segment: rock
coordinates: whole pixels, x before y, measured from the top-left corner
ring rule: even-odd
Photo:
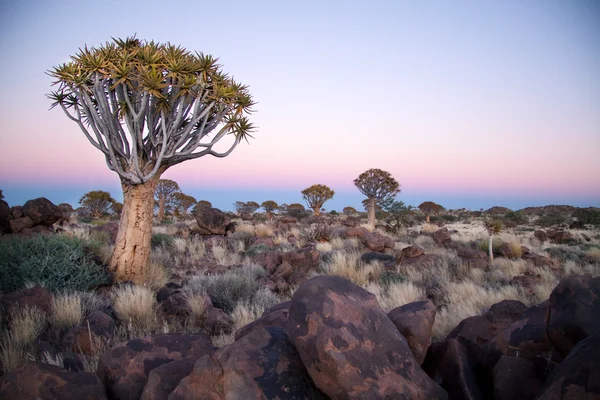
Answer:
[[[284,329],[274,327],[262,328],[253,331],[239,340],[216,351],[212,357],[206,356],[197,361],[191,374],[182,380],[169,398],[170,400],[197,399],[324,399],[328,398],[317,389],[311,380],[294,347],[287,338]]]
[[[24,289],[3,294],[0,294],[0,312],[2,313],[1,318],[2,321],[10,321],[11,317],[11,310],[18,308],[34,307],[39,309],[50,315],[53,310],[53,296],[47,289],[38,285],[32,288]]]
[[[435,243],[440,245],[451,241],[451,236],[447,228],[442,228],[432,233],[431,236]]]
[[[385,265],[391,267],[395,267],[396,260],[394,256],[387,254],[380,253],[376,252],[366,252],[361,257],[361,261],[366,264],[369,264],[375,261],[380,262]]]
[[[544,267],[554,268],[556,267],[554,263],[548,258],[534,253],[531,253],[527,254],[523,254],[522,259],[535,266],[540,267]]]
[[[230,333],[233,328],[233,321],[229,315],[222,310],[218,308],[208,307],[205,311],[202,316],[202,325],[205,331],[210,335],[217,335],[223,333]]]
[[[383,252],[394,249],[395,243],[393,239],[387,236],[374,232],[367,232],[362,238],[362,244],[369,249],[376,252]]]
[[[554,370],[548,378],[545,383],[542,395],[537,399],[542,400],[550,400],[559,399],[563,400],[600,399],[600,335],[596,334],[580,341],[573,347],[568,355]]]
[[[31,362],[0,377],[0,399],[31,400],[65,400],[69,399],[86,400],[106,400],[107,398],[104,388],[96,376],[92,373],[76,372],[68,371],[57,366],[38,362]]]
[[[292,275],[293,271],[293,267],[288,263],[287,262],[283,262],[283,263],[279,265],[273,275],[277,277],[287,278]]]
[[[547,329],[550,338],[557,347],[562,355],[566,356],[579,341],[589,336],[600,333],[600,277],[592,278],[588,276],[573,276],[563,279],[550,295],[549,304],[550,308]]]
[[[23,206],[23,211],[24,215],[32,219],[36,225],[50,226],[61,219],[63,217],[62,210],[47,199],[43,197],[27,201]]]
[[[290,301],[281,303],[266,310],[261,317],[237,330],[235,334],[235,341],[236,341],[256,329],[263,327],[276,327],[285,328],[288,318]]]
[[[355,227],[360,225],[360,218],[351,216],[348,216],[340,222],[344,226],[351,227]]]
[[[502,356],[496,365],[493,370],[493,382],[494,400],[533,400],[541,393],[542,383],[537,376],[534,364],[529,360],[520,357]]]
[[[481,381],[478,372],[480,369],[478,358],[479,358],[479,348],[473,343],[462,338],[458,338],[435,343],[431,347],[423,364],[423,368],[434,381],[447,391],[449,399],[456,399],[483,400],[491,397],[487,391],[491,391],[491,382]]]
[[[35,226],[35,224],[33,220],[29,217],[25,216],[20,218],[13,219],[9,221],[9,226],[10,230],[14,233],[19,233],[26,229],[29,229]]]
[[[14,207],[10,207],[10,212],[13,219],[22,218],[24,215],[22,206],[12,206]]]
[[[410,349],[415,359],[419,365],[423,363],[428,349],[431,344],[431,333],[436,313],[434,304],[430,301],[421,301],[407,304],[393,309],[387,315],[407,341]]]
[[[374,295],[338,276],[318,276],[301,285],[292,298],[286,329],[289,340],[293,343],[316,386],[332,398],[382,398],[409,399],[418,398],[445,399],[447,394],[423,372],[415,360],[405,339],[381,309]]]
[[[175,389],[182,379],[188,376],[193,370],[194,364],[196,360],[189,358],[172,361],[161,365],[155,368],[149,373],[148,378],[141,395],[140,400],[167,400],[171,392]]]
[[[119,221],[110,221],[105,224],[91,228],[91,232],[106,233],[108,237],[111,244],[115,244],[119,228]]]
[[[502,257],[509,259],[515,259],[519,258],[520,254],[517,254],[514,249],[509,243],[502,243],[502,244],[499,249],[499,252]]]
[[[6,201],[0,199],[0,234],[7,234],[12,232],[10,225],[10,220],[14,218],[11,214],[11,209]]]
[[[463,320],[447,335],[445,340],[462,338],[478,345],[481,345],[486,343],[493,339],[495,335],[485,317],[480,315],[478,316],[469,317]]]
[[[306,246],[306,247],[281,254],[282,263],[287,263],[293,268],[293,274],[286,280],[292,285],[296,285],[302,283],[308,278],[309,274],[318,268],[320,254],[313,246]]]
[[[414,245],[403,248],[401,253],[403,258],[413,258],[418,257],[425,254],[425,250],[422,248],[418,246]]]
[[[510,285],[522,287],[529,296],[535,295],[537,287],[541,284],[543,284],[544,280],[540,275],[519,275],[513,277],[509,282]]]
[[[157,294],[157,300],[166,314],[173,316],[187,316],[191,314],[192,310],[185,295],[176,289],[171,289],[164,287],[159,290]],[[209,297],[205,296],[207,300],[206,304],[212,304]]]
[[[177,360],[188,358],[195,360],[205,355],[210,355],[215,351],[209,338],[202,334],[189,334],[169,333],[167,334],[159,334],[143,338],[135,339],[118,344],[101,355],[98,362],[97,375],[106,388],[108,397],[122,400],[139,399],[151,371],[158,366]]]
[[[538,240],[542,242],[546,242],[548,240],[548,236],[545,231],[541,230],[536,230],[534,233],[534,237],[538,239]]]
[[[455,250],[459,258],[461,258],[462,262],[470,268],[475,268],[486,269],[489,263],[489,256],[485,252],[480,250],[467,247],[461,243],[455,242],[449,241],[451,242],[446,242],[445,246],[450,249]]]
[[[402,259],[400,265],[414,267],[412,268],[429,269],[439,265],[443,265],[444,261],[440,255],[434,254],[425,254],[418,257],[410,258],[406,258]]]
[[[298,222],[296,218],[288,216],[283,216],[279,218],[278,222],[282,224],[295,224]]]
[[[65,334],[62,341],[63,347],[69,352],[81,353],[88,355],[94,354],[101,347],[103,342],[109,339],[113,334],[116,328],[115,321],[108,315],[101,311],[93,311],[82,325],[71,329]]]
[[[220,210],[216,208],[200,207],[194,216],[195,216],[199,229],[198,233],[201,235],[226,235],[226,228],[229,222],[224,213]]]
[[[572,234],[569,231],[552,229],[547,231],[547,235],[550,241],[551,241],[557,244],[569,244],[573,242],[574,238]]]

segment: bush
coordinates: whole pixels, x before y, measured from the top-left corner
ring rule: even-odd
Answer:
[[[516,225],[520,225],[525,224],[529,221],[528,220],[524,213],[520,211],[510,211],[506,213],[505,212],[504,219],[507,221],[514,223]]]
[[[567,220],[565,216],[561,214],[555,213],[550,213],[542,215],[541,215],[539,219],[536,221],[538,226],[547,227],[561,225],[567,223]]]
[[[579,208],[573,213],[573,217],[577,218],[577,222],[578,221],[584,224],[596,225],[600,225],[600,210],[596,209],[586,208]]]
[[[499,238],[495,237],[494,236],[493,243],[493,254],[496,255],[500,255],[500,248],[502,247],[503,243]],[[489,250],[489,238],[484,238],[486,239],[480,239],[478,243],[477,244],[478,248],[488,254]]]
[[[250,246],[246,251],[245,255],[251,257],[269,251],[269,247],[265,244],[261,243],[259,244]]]
[[[151,247],[154,249],[160,247],[164,247],[167,249],[171,249],[174,245],[174,238],[170,235],[162,233],[156,233],[158,234],[153,234],[151,238]]]
[[[387,287],[394,284],[406,282],[407,279],[402,275],[401,275],[394,271],[385,271],[381,273],[380,278],[380,284],[385,287]]]
[[[46,236],[39,235],[27,238],[11,236],[0,241],[0,291],[12,291],[22,289],[29,283],[39,283],[53,292],[66,291],[84,291],[96,286],[109,282],[110,277],[106,270],[92,261],[93,255],[85,251],[86,247],[91,243],[80,239],[57,235]]]

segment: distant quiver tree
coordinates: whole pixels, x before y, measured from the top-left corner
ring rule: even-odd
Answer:
[[[395,197],[400,191],[400,185],[392,176],[389,172],[378,169],[369,169],[361,174],[353,181],[358,190],[367,197],[368,203],[368,224],[373,227],[375,226],[375,205],[389,197]]]
[[[313,209],[314,215],[319,215],[322,207],[325,202],[333,197],[335,193],[332,189],[324,185],[319,184],[315,184],[301,191],[302,196],[309,208]]]
[[[202,53],[193,53],[179,46],[131,38],[116,39],[101,46],[81,49],[66,63],[58,66],[49,71],[57,88],[47,96],[52,100],[52,107],[60,107],[71,121],[76,123],[93,146],[104,154],[108,168],[119,175],[123,191],[124,203],[116,242],[109,266],[118,281],[129,280],[140,282],[149,263],[154,191],[161,176],[168,168],[185,161],[208,155],[226,158],[241,141],[249,137],[253,127],[247,118],[254,103],[247,87],[236,82],[221,70],[216,58]]]
[[[430,215],[435,215],[440,212],[444,210],[444,207],[434,202],[430,201],[425,201],[418,206],[418,209],[423,212],[426,216],[426,222],[430,224]]]
[[[82,210],[84,214],[93,218],[98,219],[110,213],[113,205],[116,201],[112,198],[109,192],[98,190],[86,192],[79,201]]]
[[[158,211],[157,218],[161,223],[164,219],[165,215],[165,209],[168,203],[174,203],[176,193],[180,192],[179,185],[175,181],[167,179],[161,179],[157,182],[154,195],[155,199],[158,203]]]

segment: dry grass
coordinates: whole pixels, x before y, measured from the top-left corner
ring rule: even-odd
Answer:
[[[54,295],[53,302],[53,312],[50,318],[51,323],[53,328],[58,331],[61,331],[80,325],[83,320],[84,312],[80,295],[76,293],[63,293],[65,294]]]
[[[365,265],[361,260],[361,254],[357,251],[351,250],[349,251],[337,251],[331,255],[329,259],[322,266],[325,273],[329,275],[334,275],[342,277],[360,286],[365,286],[371,281],[378,278],[384,267],[380,263],[374,262]]]
[[[590,260],[592,262],[600,262],[600,248],[594,247],[589,249],[588,249],[585,254],[586,259]]]
[[[0,338],[0,363],[2,367],[2,371],[6,373],[16,369],[22,366],[33,358],[32,354],[27,349],[27,348],[19,344],[11,332],[4,332]]]
[[[495,258],[492,262],[492,267],[486,277],[489,282],[498,283],[506,283],[516,276],[524,274],[527,270],[527,263],[523,260],[511,260],[504,258]]]
[[[133,285],[128,285],[115,289],[112,294],[113,307],[117,316],[124,324],[129,332],[132,336],[144,336],[156,330],[157,320],[156,311],[157,307],[155,295],[151,290],[145,287]]]
[[[23,308],[15,308],[11,310],[11,326],[10,331],[4,331],[0,337],[0,363],[5,373],[20,367],[29,361],[34,360],[34,342],[43,331],[47,322],[47,317],[45,313],[36,307],[27,307]]]
[[[235,230],[236,233],[246,234],[254,236],[255,234],[255,227],[251,224],[244,222],[237,224]]]
[[[421,287],[417,286],[410,282],[406,282],[394,283],[384,287],[374,282],[367,285],[365,289],[376,296],[382,310],[386,313],[397,307],[414,302],[424,300],[427,298],[425,292]]]
[[[440,229],[437,225],[425,223],[421,226],[421,233],[424,234],[430,234]]]
[[[157,262],[151,262],[147,268],[141,283],[142,285],[155,291],[165,286],[169,281],[170,276],[170,272],[164,265]]]
[[[209,306],[207,296],[204,292],[195,292],[189,291],[185,291],[185,296],[188,303],[191,309],[191,316],[194,320],[199,321],[208,307]]]
[[[254,235],[260,238],[269,238],[274,236],[274,228],[272,225],[264,224],[258,224],[254,229]]]
[[[242,258],[239,253],[233,252],[229,252],[226,246],[216,245],[218,244],[213,244],[212,249],[212,253],[215,260],[219,265],[224,265],[228,266],[230,265],[241,264]]]
[[[330,243],[332,242],[320,242],[316,244],[316,250],[323,253],[331,252],[333,249],[333,245]]]

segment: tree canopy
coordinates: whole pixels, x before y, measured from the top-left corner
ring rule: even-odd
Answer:
[[[109,213],[113,205],[116,201],[112,198],[109,192],[98,190],[91,191],[83,195],[79,201],[81,208],[82,214],[95,218],[101,218]]]
[[[309,208],[313,209],[315,215],[319,214],[322,207],[325,202],[333,197],[335,193],[332,189],[324,185],[319,184],[315,184],[305,189],[301,192],[304,199]]]
[[[271,213],[279,207],[277,203],[275,201],[271,200],[265,200],[261,205],[261,206],[267,213]]]
[[[376,204],[386,200],[386,199],[395,197],[400,191],[400,185],[392,176],[389,172],[378,169],[369,169],[361,174],[353,181],[358,190],[368,198],[368,223],[373,227],[375,223],[375,208]]]
[[[177,192],[173,194],[173,201],[175,208],[176,213],[180,215],[187,215],[190,207],[194,206],[197,202],[193,196],[187,195],[181,192]]]
[[[104,154],[108,167],[119,175],[122,180],[131,184],[143,184],[170,167],[184,161],[208,155],[225,158],[242,140],[247,139],[254,128],[246,116],[252,112],[253,101],[247,87],[237,82],[222,71],[215,57],[201,53],[193,53],[182,47],[129,37],[125,39],[116,39],[98,47],[84,47],[67,62],[48,71],[58,89],[47,96],[53,101],[52,107],[59,106],[69,118],[76,122],[92,145]],[[227,135],[233,135],[233,140],[226,151],[217,151],[214,146]]]
[[[165,179],[160,179],[157,183],[154,194],[156,202],[158,203],[158,220],[161,221],[164,219],[166,208],[171,209],[175,207],[174,202],[175,198],[174,194],[180,192],[180,188],[176,181]]]

